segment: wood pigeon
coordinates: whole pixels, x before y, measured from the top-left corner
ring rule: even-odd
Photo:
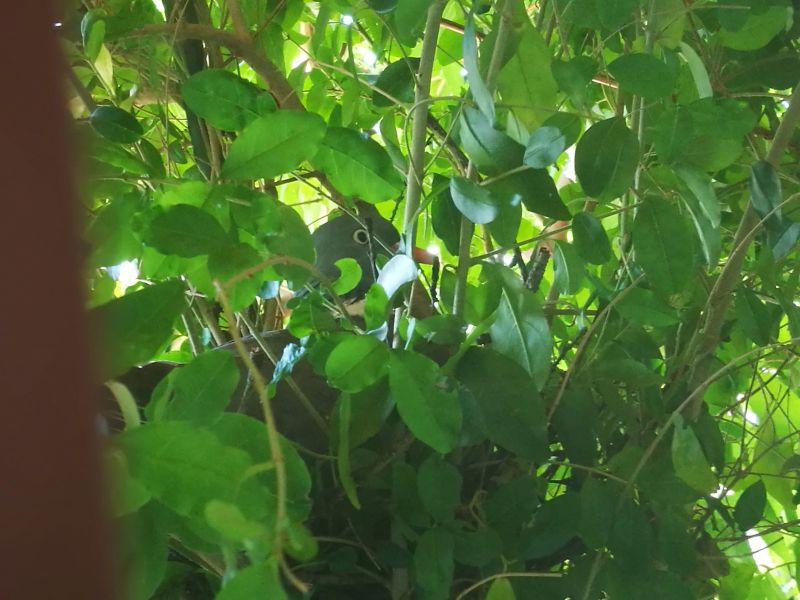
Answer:
[[[335,217],[319,227],[311,234],[316,254],[315,267],[329,279],[334,280],[341,274],[335,264],[339,259],[350,258],[355,260],[361,269],[362,277],[356,287],[345,298],[349,300],[357,300],[364,297],[370,286],[376,281],[377,269],[375,263],[378,256],[390,257],[399,244],[400,236],[396,228],[371,205],[361,205],[357,219],[348,214]]]

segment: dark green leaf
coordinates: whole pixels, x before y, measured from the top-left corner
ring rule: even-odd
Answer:
[[[461,408],[455,393],[446,389],[443,385],[439,366],[429,359],[413,351],[393,352],[389,366],[389,379],[391,391],[396,403],[399,414],[414,436],[442,454],[449,452],[455,447],[460,435],[462,420]]]
[[[781,219],[781,212],[779,206],[782,200],[781,186],[775,169],[768,161],[760,160],[751,165],[749,185],[751,204],[758,215],[763,218],[768,216],[767,221],[768,226],[779,226]]]
[[[634,12],[639,5],[639,0],[597,0],[596,5],[597,13],[602,27],[608,30],[614,30],[631,25],[635,22],[634,16]]]
[[[651,198],[641,206],[635,220],[633,228],[633,240],[637,262],[644,270],[651,285],[658,291],[667,295],[681,292],[687,285],[694,272],[694,238],[684,217],[669,202]]]
[[[746,336],[759,346],[764,346],[770,343],[773,327],[771,318],[766,306],[755,293],[745,286],[739,286],[736,293],[735,310],[739,325]]]
[[[346,392],[357,392],[376,382],[385,375],[389,356],[389,350],[386,345],[375,337],[368,335],[349,336],[337,345],[329,355],[325,365],[325,372],[331,384]]]
[[[339,480],[346,495],[351,504],[357,509],[361,508],[358,496],[355,482],[352,475],[350,456],[350,434],[351,412],[351,399],[349,394],[345,393],[340,396],[337,406],[338,422],[338,441],[336,457],[337,471]]]
[[[221,69],[204,69],[188,78],[181,87],[182,96],[188,108],[215,128],[231,131],[241,131],[251,122],[263,114],[274,111],[276,107],[273,100],[270,111],[268,101],[260,98],[272,98],[269,94],[263,93],[253,84],[228,71]]]
[[[495,318],[490,330],[496,350],[522,366],[534,379],[538,388],[542,388],[550,370],[550,354],[552,346],[552,337],[542,310],[534,294],[523,287],[518,277],[509,269],[495,265],[485,265],[491,279],[490,284],[497,287],[501,290],[500,300]]]
[[[227,406],[239,380],[239,372],[231,354],[223,351],[202,353],[187,365],[171,373],[171,382],[174,393],[172,399],[166,406],[159,417],[164,420],[186,420],[198,425],[210,424],[218,420]]]
[[[168,208],[151,222],[144,236],[144,242],[153,247],[163,254],[173,254],[188,258],[211,253],[222,248],[229,243],[229,239],[225,231],[217,220],[207,212],[194,206],[183,204],[178,204]]]
[[[512,203],[516,198],[520,199],[527,210],[553,219],[566,220],[570,219],[570,212],[564,204],[552,178],[545,169],[529,169],[495,180],[487,186],[492,196],[499,203]]]
[[[744,532],[752,528],[762,519],[767,502],[766,489],[763,481],[759,479],[758,481],[750,485],[741,495],[737,501],[734,512],[734,517],[741,530]]]
[[[614,305],[615,310],[626,319],[636,324],[657,327],[666,327],[679,322],[678,316],[675,310],[648,290],[640,288],[635,288],[625,292],[625,296]]]
[[[167,340],[173,332],[173,322],[185,307],[184,286],[180,281],[165,281],[111,301],[91,311],[91,318],[97,325],[99,332],[99,350],[97,355],[101,358],[101,375],[104,380],[117,376],[136,364],[150,359]]]
[[[368,202],[375,203],[392,199],[398,196],[402,189],[402,180],[384,148],[372,139],[364,137],[356,131],[337,127],[330,127],[325,135],[317,153],[312,160],[312,164],[326,174],[334,186],[345,196],[357,197]]]
[[[691,487],[699,492],[706,493],[713,491],[716,487],[717,481],[704,454],[700,443],[691,426],[685,423],[683,418],[678,414],[674,429],[671,447],[672,462],[676,475]]]
[[[527,559],[535,559],[545,557],[560,549],[578,534],[577,530],[581,514],[581,497],[577,494],[568,492],[543,503],[536,513],[533,526],[522,533],[522,556]]]
[[[476,103],[490,125],[495,121],[495,111],[493,97],[483,80],[479,71],[477,41],[472,13],[465,18],[463,42],[463,57],[464,67],[467,72],[467,80],[469,84],[470,92]]]
[[[210,277],[224,283],[245,271],[251,270],[265,259],[251,245],[242,243],[238,243],[223,246],[210,254],[207,263]],[[252,303],[254,299],[262,290],[263,281],[267,278],[265,271],[261,270],[254,274],[238,281],[231,286],[226,286],[225,290],[232,310],[237,311],[243,310]]]
[[[597,70],[597,62],[588,56],[579,56],[567,61],[553,61],[551,68],[552,74],[560,89],[568,95],[574,105],[581,106],[585,103],[587,88]]]
[[[600,265],[607,263],[612,257],[611,246],[602,223],[592,214],[587,212],[577,212],[572,219],[572,229],[574,246],[579,255],[589,263]]]
[[[503,549],[502,541],[497,533],[492,529],[486,527],[472,531],[464,530],[453,532],[455,542],[454,553],[456,562],[475,567],[482,567],[494,560],[502,553]]]
[[[460,133],[462,144],[466,153],[480,171],[491,174],[501,173],[521,166],[523,161],[524,148],[510,137],[504,133],[494,128],[491,122],[481,112],[467,106],[462,113],[460,121],[461,126]]]
[[[444,244],[447,251],[454,255],[458,255],[458,249],[460,233],[461,214],[452,200],[448,181],[442,176],[437,174],[434,178],[431,194],[433,198],[430,209],[431,224],[436,235]]]
[[[349,446],[352,449],[362,444],[380,431],[394,407],[394,401],[390,394],[387,381],[382,379],[379,383],[354,394],[341,393],[331,419],[331,438],[333,443],[337,445],[340,428],[339,421],[343,415],[341,407],[345,400],[345,396],[348,396],[351,407],[350,416],[350,424],[348,428]]]
[[[452,535],[444,529],[434,528],[423,533],[418,540],[414,555],[414,577],[418,586],[425,592],[426,597],[433,599],[443,599],[451,597],[450,588],[452,582],[454,567],[454,543]]]
[[[478,403],[488,437],[495,443],[523,457],[533,460],[543,460],[546,455],[547,442],[546,421],[543,404],[530,376],[515,362],[490,349],[471,348],[458,364],[458,377],[473,393]]]
[[[559,128],[550,126],[542,126],[533,132],[527,143],[524,156],[524,164],[537,169],[542,169],[554,163],[556,160],[567,147],[567,140],[565,134]]]
[[[260,117],[250,123],[230,147],[227,158],[222,168],[222,177],[234,179],[267,179],[290,171],[315,155],[325,135],[325,122],[316,114],[282,109]]]
[[[572,245],[557,239],[553,253],[554,271],[554,285],[559,289],[562,294],[573,294],[581,289],[584,277],[584,263]]]
[[[640,156],[639,143],[635,134],[626,127],[624,119],[614,118],[595,123],[581,138],[576,148],[575,167],[577,177],[587,195],[604,200],[616,198],[626,192],[631,185]]]
[[[670,70],[663,61],[659,60],[650,54],[632,53],[623,56],[615,60],[608,65],[608,70],[617,81],[621,91],[647,98],[656,98],[666,96],[672,93],[675,83],[675,78]]]
[[[101,105],[94,109],[90,116],[90,123],[95,130],[103,137],[113,142],[127,144],[131,144],[137,141],[144,133],[141,125],[133,115],[126,111],[114,106],[106,105]]]
[[[385,107],[392,106],[393,102],[378,90],[382,90],[400,102],[413,103],[415,95],[415,77],[419,64],[419,58],[411,58],[396,61],[389,64],[381,73],[375,83],[377,90],[373,90],[372,99],[375,107]]]
[[[499,214],[498,203],[487,188],[478,185],[460,176],[456,176],[451,179],[450,192],[454,203],[461,213],[474,223],[479,224],[491,223]]]
[[[265,564],[253,564],[240,571],[226,583],[215,600],[251,600],[255,598],[268,598],[272,600],[286,600],[287,596],[283,590],[275,561],[271,559]]]
[[[417,474],[417,484],[421,501],[434,520],[440,523],[444,523],[453,519],[456,508],[459,506],[462,483],[462,476],[458,469],[450,463],[435,455],[431,455],[420,467]]]

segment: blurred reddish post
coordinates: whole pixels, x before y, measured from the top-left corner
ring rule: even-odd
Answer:
[[[95,434],[87,331],[81,287],[76,197],[71,164],[73,155],[63,91],[63,74],[54,27],[53,6],[50,1],[14,2],[0,41],[2,140],[0,149],[0,349],[0,598],[11,600],[113,600],[108,522],[105,517],[98,441]]]

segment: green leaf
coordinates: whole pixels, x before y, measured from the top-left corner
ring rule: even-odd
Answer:
[[[694,241],[693,236],[685,219],[669,202],[651,198],[641,206],[634,222],[633,231],[633,240],[637,263],[643,268],[651,285],[662,294],[668,295],[681,292],[686,287],[694,272]]]
[[[553,61],[551,68],[552,74],[560,89],[567,94],[574,105],[579,107],[584,105],[586,101],[587,89],[598,68],[597,62],[588,56],[579,56],[567,61]]]
[[[240,375],[232,355],[222,350],[202,353],[182,368],[172,372],[170,376],[173,390],[173,396],[160,415],[160,420],[185,420],[198,425],[211,424],[218,420],[226,408],[238,384]]]
[[[142,483],[159,501],[179,515],[203,517],[208,502],[216,499],[234,503],[248,519],[262,516],[269,505],[265,489],[258,485],[254,479],[246,479],[248,470],[254,465],[249,455],[241,449],[223,445],[214,434],[184,421],[150,423],[118,435],[116,441],[126,454],[131,475]]]
[[[556,110],[557,96],[557,86],[550,69],[551,53],[542,35],[532,24],[521,3],[514,3],[512,7],[513,13],[512,21],[514,30],[513,38],[517,43],[512,45],[514,52],[503,66],[497,77],[497,89],[503,101],[518,120],[530,131],[539,125]]]
[[[368,331],[376,330],[386,323],[389,298],[382,286],[374,283],[369,289],[366,295],[364,313],[365,324]]]
[[[459,362],[457,370],[458,377],[474,395],[489,439],[499,445],[529,460],[543,460],[547,453],[546,417],[543,404],[530,375],[515,362],[492,350],[472,347]]]
[[[522,551],[522,557],[529,560],[545,557],[564,547],[572,538],[576,537],[581,514],[580,496],[573,492],[568,492],[543,503],[536,513],[533,526],[523,532],[521,541]]]
[[[575,387],[571,386],[566,389],[553,417],[553,425],[560,441],[570,462],[581,465],[593,465],[597,457],[597,438],[594,425],[597,421],[598,413],[591,397],[591,392],[583,387]]]
[[[683,41],[679,43],[680,50],[689,67],[691,73],[695,83],[699,98],[709,98],[713,97],[713,88],[707,71],[705,65],[700,57],[694,49]]]
[[[384,148],[372,139],[364,137],[356,131],[337,127],[330,127],[324,137],[318,151],[311,161],[314,166],[324,172],[333,184],[343,195],[356,197],[371,203],[375,203],[396,198],[400,194],[403,184],[400,176]]]
[[[692,488],[699,492],[708,493],[716,489],[717,481],[704,454],[700,443],[691,426],[684,422],[683,416],[677,415],[672,439],[671,450],[672,460],[675,474]]]
[[[659,60],[650,54],[632,53],[623,56],[615,60],[608,65],[608,71],[617,81],[621,91],[647,98],[658,98],[671,94],[675,86],[675,78],[672,72],[663,61]]]
[[[96,62],[105,38],[106,26],[104,19],[104,11],[92,9],[88,10],[81,21],[81,33],[84,52],[90,62]]]
[[[751,166],[749,182],[750,198],[753,208],[760,217],[767,217],[767,226],[779,226],[781,221],[781,212],[779,206],[782,201],[781,185],[775,168],[765,160],[758,160]]]
[[[603,28],[613,31],[626,26],[631,25],[635,22],[633,13],[639,5],[639,0],[597,0],[596,4],[596,8],[599,20]]]
[[[243,543],[264,538],[268,535],[267,529],[260,522],[247,519],[236,505],[218,500],[210,500],[205,507],[205,519],[211,527],[222,535],[228,542]]]
[[[486,224],[492,222],[499,214],[498,204],[488,189],[478,185],[471,181],[459,176],[454,176],[450,182],[450,192],[454,203],[461,213],[474,223],[479,224]]]
[[[230,147],[227,158],[222,168],[221,177],[233,179],[267,179],[291,171],[316,154],[325,135],[325,122],[316,114],[282,109],[255,119],[248,125]]]
[[[94,109],[89,118],[91,126],[103,137],[113,142],[131,144],[137,141],[144,133],[142,126],[133,115],[126,111],[111,105],[101,105]]]
[[[457,562],[470,566],[479,567],[485,566],[494,560],[503,553],[503,544],[496,530],[485,527],[473,531],[457,530],[452,532],[455,540],[454,555]]]
[[[173,322],[185,307],[184,284],[178,281],[165,281],[113,300],[92,310],[89,317],[97,326],[99,333],[98,352],[101,362],[101,375],[103,380],[117,376],[136,364],[144,362],[151,358],[168,339],[173,332]]]
[[[611,259],[612,253],[611,246],[602,223],[591,213],[583,211],[573,215],[572,222],[573,243],[577,252],[583,259],[592,264],[601,265],[606,263]]]
[[[350,458],[350,434],[351,412],[351,398],[349,394],[345,393],[340,396],[337,406],[338,422],[338,444],[336,456],[337,472],[340,482],[350,503],[357,509],[361,508],[357,492],[355,481],[353,481]]]
[[[168,208],[152,220],[144,235],[144,242],[164,254],[172,254],[188,258],[208,254],[220,249],[229,243],[229,239],[225,231],[217,220],[206,211],[187,204],[178,204]]]
[[[394,408],[394,401],[389,392],[389,386],[387,380],[381,380],[379,383],[354,394],[341,393],[331,419],[331,440],[338,447],[341,426],[339,421],[343,416],[342,406],[346,400],[345,396],[349,397],[350,409],[350,422],[348,427],[349,449],[359,446],[381,431],[381,429]]]
[[[755,293],[741,284],[736,291],[735,311],[739,325],[746,336],[759,346],[767,346],[771,341],[773,325],[771,316],[766,306]]]
[[[680,321],[675,310],[648,290],[640,288],[635,288],[625,292],[625,296],[614,305],[615,310],[627,320],[637,324],[658,327],[667,327]]]
[[[188,108],[215,128],[230,131],[241,131],[251,122],[263,114],[274,111],[276,107],[269,93],[263,93],[253,84],[224,69],[204,69],[185,80],[181,88],[183,99]]]
[[[464,67],[467,72],[467,80],[469,84],[469,89],[478,107],[491,126],[495,119],[495,112],[493,96],[482,79],[479,69],[477,43],[473,16],[470,12],[465,18],[462,52]]]
[[[565,133],[561,129],[551,126],[542,126],[532,133],[526,146],[523,163],[533,168],[542,169],[554,163],[556,160],[567,147],[567,141]]]
[[[698,201],[701,211],[708,221],[713,227],[718,227],[721,219],[721,212],[720,205],[713,187],[711,177],[699,169],[688,165],[679,164],[674,166],[674,171],[683,181],[691,193]]]
[[[398,60],[387,65],[378,77],[374,85],[379,89],[373,90],[372,99],[373,105],[380,108],[392,106],[393,102],[378,90],[382,90],[400,102],[413,103],[415,96],[415,78],[419,65],[419,58],[410,58]]]
[[[692,218],[707,266],[712,270],[716,267],[721,253],[721,236],[718,227],[715,227],[708,219],[696,197],[692,193],[681,195],[681,199],[687,208]]]
[[[735,30],[723,29],[719,32],[719,39],[723,46],[736,50],[743,51],[755,50],[766,46],[770,41],[787,28],[787,22],[792,11],[788,1],[779,1],[762,12],[757,12],[751,10],[744,25]]]
[[[421,501],[434,520],[440,523],[452,521],[456,509],[459,505],[462,485],[462,477],[460,471],[450,463],[435,455],[431,455],[419,468],[417,475],[417,485]]]
[[[517,363],[535,379],[538,389],[542,388],[550,370],[550,354],[552,347],[552,337],[542,310],[534,294],[523,287],[518,277],[509,269],[495,265],[484,265],[490,275],[490,284],[500,288],[501,293],[495,319],[490,329],[495,349]]]
[[[460,233],[461,214],[452,200],[448,180],[441,175],[435,174],[431,193],[433,197],[430,209],[431,224],[436,235],[444,244],[448,252],[454,255],[458,255],[458,248]]]
[[[516,596],[512,585],[509,579],[501,578],[494,581],[490,587],[485,600],[516,600]]]
[[[412,351],[401,351],[392,353],[389,365],[389,380],[391,392],[396,402],[398,411],[405,424],[416,438],[443,454],[452,451],[456,446],[461,432],[462,420],[461,407],[455,393],[443,387],[442,378],[438,365],[426,357]]]
[[[277,565],[273,558],[265,563],[259,563],[251,565],[241,570],[229,579],[214,600],[251,600],[255,598],[268,598],[272,600],[286,600],[287,597],[280,582]]]
[[[504,133],[494,128],[491,122],[481,112],[466,106],[460,117],[460,136],[465,152],[479,170],[489,174],[498,174],[515,168],[521,165],[523,160],[524,148],[510,137]]]
[[[405,46],[413,47],[423,32],[429,0],[397,0],[395,9],[393,15],[398,37]],[[381,11],[386,11],[385,5],[388,0],[372,0],[382,2]]]
[[[352,258],[347,257],[338,260],[333,264],[339,269],[340,273],[339,277],[333,282],[332,287],[333,291],[340,296],[351,292],[360,283],[362,276],[362,271],[360,266],[356,260]]]
[[[91,265],[95,267],[112,266],[137,257],[141,251],[141,244],[134,232],[132,225],[133,218],[141,208],[141,201],[135,195],[128,195],[114,199],[108,204],[100,209],[86,232],[86,238],[92,245]]]
[[[750,485],[741,495],[737,501],[734,511],[734,518],[742,531],[745,532],[755,526],[763,517],[767,501],[766,488],[763,481],[760,478],[758,481]]]
[[[450,590],[454,569],[454,541],[452,535],[446,530],[439,528],[434,528],[423,533],[418,540],[414,555],[414,577],[417,584],[424,592],[426,598],[437,599],[451,598]]]
[[[325,364],[325,372],[331,384],[345,392],[357,392],[376,382],[385,375],[389,354],[387,346],[375,337],[368,335],[349,336],[337,345],[330,354]]]
[[[554,284],[562,294],[573,294],[581,289],[584,277],[584,263],[572,245],[560,240],[556,240],[553,256],[554,266]]]
[[[563,202],[552,178],[545,169],[529,169],[495,180],[487,186],[493,198],[500,204],[513,204],[516,199],[520,199],[527,210],[551,218],[561,220],[568,220],[571,216],[569,211]]]
[[[220,247],[209,255],[207,264],[210,277],[224,283],[243,272],[254,268],[265,259],[257,250],[248,244],[242,243],[237,243]],[[268,278],[267,270],[263,269],[225,288],[232,311],[236,312],[244,309],[251,304],[262,288],[264,280]]]
[[[624,119],[614,118],[595,123],[581,138],[576,148],[575,161],[576,174],[583,189],[590,196],[603,200],[613,199],[625,193],[631,185],[640,156],[639,143],[635,134],[626,127]]]

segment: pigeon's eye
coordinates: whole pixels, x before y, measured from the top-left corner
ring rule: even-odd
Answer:
[[[357,243],[361,245],[366,245],[369,240],[369,236],[368,232],[364,229],[358,229],[353,232],[353,240]]]

